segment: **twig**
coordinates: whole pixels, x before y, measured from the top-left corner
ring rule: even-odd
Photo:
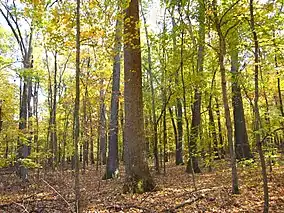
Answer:
[[[264,143],[264,142],[268,137],[273,136],[276,132],[280,130],[284,130],[284,128],[283,127],[279,127],[281,128],[278,128],[267,134],[266,134],[260,142],[261,144]]]
[[[124,210],[133,208],[141,210],[144,212],[148,213],[152,213],[156,212],[151,210],[140,206],[130,204],[128,205],[116,205],[110,206],[105,209],[109,210],[113,209],[117,212],[120,211],[124,211]]]
[[[172,213],[176,211],[176,210],[185,206],[186,205],[190,205],[197,201],[202,199],[206,197],[204,196],[206,195],[202,194],[198,196],[187,200],[183,202],[180,204],[179,204],[172,208],[164,210],[163,212],[167,212]]]
[[[0,209],[5,208],[17,203],[28,202],[28,203],[42,201],[52,201],[55,199],[45,199],[44,197],[51,195],[52,194],[47,194],[43,196],[33,195],[35,194],[28,196],[24,197],[21,199],[15,200],[8,203],[0,204]],[[37,198],[41,198],[40,200]]]
[[[219,187],[214,187],[210,188],[206,188],[202,189],[196,191],[196,190],[188,192],[182,194],[182,197],[186,196],[191,195],[192,197],[177,205],[171,208],[164,209],[164,210],[160,212],[167,212],[171,213],[180,208],[184,207],[186,205],[190,205],[195,202],[204,198],[205,198],[206,193],[219,189],[221,188]]]
[[[13,203],[22,208],[23,208],[24,212],[30,213],[29,212],[25,207],[24,205],[14,202]]]
[[[52,186],[46,181],[43,179],[41,179],[44,183],[48,185],[57,195],[59,195],[68,206],[70,209],[72,213],[73,211],[73,210],[71,206],[67,200]]]

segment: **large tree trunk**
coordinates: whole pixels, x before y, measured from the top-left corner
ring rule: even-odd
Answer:
[[[139,5],[138,0],[131,0],[128,7],[125,11],[124,26],[124,78],[125,86],[124,90],[125,118],[125,157],[126,177],[124,185],[124,192],[142,192],[154,190],[154,183],[149,171],[146,155],[144,130],[143,123],[143,111],[142,88],[141,54],[140,43],[140,31],[138,27],[139,17]]]
[[[232,91],[233,113],[234,117],[235,137],[235,146],[236,158],[239,159],[243,159],[243,158],[247,159],[252,158],[252,156],[249,145],[245,119],[243,104],[240,85],[239,84],[239,74],[238,70],[239,68],[238,55],[238,51],[237,46],[233,40],[233,46],[232,44],[230,52],[231,58],[231,62],[232,84]]]
[[[108,155],[105,178],[107,178],[105,179],[112,178],[115,174],[115,173],[118,168],[118,159],[119,161],[118,152],[118,117],[119,107],[120,85],[120,64],[121,56],[120,58],[121,50],[121,35],[122,27],[121,20],[117,19],[116,24],[115,46],[114,47],[115,57],[114,55],[113,73],[112,92],[111,103],[111,107],[110,111],[111,111],[109,127],[109,142]]]
[[[250,12],[250,25],[253,37],[254,45],[254,66],[255,70],[254,71],[255,89],[254,110],[254,129],[256,144],[260,159],[262,171],[263,184],[264,200],[264,206],[263,211],[264,213],[268,213],[269,209],[269,199],[268,182],[266,168],[265,157],[262,149],[262,145],[260,133],[260,116],[258,104],[259,96],[259,44],[258,39],[255,27],[254,15],[254,11],[253,0],[250,0],[249,6]]]

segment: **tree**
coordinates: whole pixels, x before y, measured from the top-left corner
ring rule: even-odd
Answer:
[[[76,95],[74,109],[74,123],[75,121],[74,128],[74,140],[75,152],[74,156],[75,162],[75,209],[77,213],[81,212],[80,205],[80,188],[79,183],[80,185],[79,178],[79,155],[78,151],[79,141],[80,124],[79,120],[80,100],[80,0],[77,0],[76,3],[76,79],[75,83],[76,91]]]
[[[21,178],[25,182],[28,178],[28,169],[24,163],[25,159],[29,156],[30,152],[31,138],[26,135],[31,129],[30,117],[32,116],[31,102],[32,90],[32,77],[28,75],[30,67],[32,69],[32,48],[33,30],[33,26],[31,25],[29,34],[27,38],[23,38],[22,32],[20,28],[19,18],[16,11],[15,16],[11,10],[18,10],[14,4],[11,6],[0,3],[5,8],[3,9],[0,8],[0,11],[5,20],[12,31],[15,38],[19,46],[20,51],[24,70],[22,78],[23,80],[23,88],[21,88],[20,115],[19,128],[22,133],[19,139],[18,159],[17,166],[18,171],[17,173]]]
[[[176,132],[175,130],[176,136],[176,165],[180,165],[184,163],[183,160],[183,129],[182,110],[183,112],[182,105],[182,101],[180,97],[177,97],[176,100],[176,115],[177,123],[176,125],[174,120],[172,120],[173,124],[176,128]],[[175,19],[174,15],[174,11],[175,7],[174,5],[171,12],[171,19],[173,31],[172,39],[173,43],[173,57],[175,61],[177,57],[177,38],[176,28],[177,28]],[[179,72],[178,72],[180,68],[174,68],[178,70],[175,70],[175,82],[177,89],[179,85]]]
[[[104,166],[106,163],[107,146],[106,129],[106,113],[105,96],[104,83],[104,79],[101,79],[100,82],[100,87],[101,85],[100,92],[100,115],[98,132],[98,136],[100,151],[100,160],[103,164]]]
[[[253,37],[254,47],[254,80],[255,86],[254,90],[255,95],[254,100],[254,132],[257,149],[259,154],[262,171],[263,184],[264,200],[264,206],[263,211],[264,213],[268,213],[269,209],[269,199],[268,186],[268,182],[266,170],[266,166],[265,159],[262,148],[262,144],[260,132],[260,116],[258,103],[259,99],[259,43],[257,33],[255,28],[254,9],[254,1],[250,0],[249,4],[250,18],[250,25]]]
[[[239,66],[239,52],[237,47],[239,38],[235,35],[239,33],[237,31],[236,29],[233,33],[231,40],[230,52],[231,60],[232,85],[232,92],[233,112],[234,118],[235,140],[235,146],[236,158],[239,159],[247,159],[252,158],[252,154],[251,153],[249,144],[248,139],[246,124],[242,97],[240,83],[239,84],[240,79]]]
[[[159,163],[158,143],[158,125],[156,111],[156,102],[155,97],[156,99],[154,84],[154,80],[152,67],[153,67],[152,63],[151,52],[151,47],[149,35],[147,25],[146,18],[142,7],[142,16],[144,23],[145,34],[146,38],[147,48],[147,59],[148,67],[146,68],[150,79],[151,99],[151,108],[153,127],[154,133],[154,145],[153,149],[154,159],[154,164],[156,172],[158,173],[160,172]]]
[[[189,148],[189,153],[190,157],[187,164],[187,172],[191,172],[192,168],[195,173],[200,173],[201,171],[198,164],[197,153],[197,143],[199,136],[200,131],[201,113],[201,98],[200,83],[202,82],[197,82],[197,86],[194,90],[194,101],[192,109],[192,119],[190,139]],[[205,1],[198,0],[198,22],[199,26],[198,35],[198,40],[197,63],[197,75],[199,76],[202,74],[204,65],[204,54],[205,32]]]
[[[226,36],[229,31],[231,28],[228,29],[225,34],[222,31],[222,24],[223,26],[222,20],[223,16],[224,18],[226,14],[225,12],[220,19],[217,12],[217,1],[213,0],[212,5],[213,9],[214,21],[215,26],[218,34],[219,44],[218,56],[221,76],[221,80],[222,94],[223,102],[225,113],[226,125],[227,131],[228,145],[229,143],[231,161],[232,175],[232,193],[235,194],[239,194],[238,178],[236,164],[236,159],[234,146],[233,139],[233,134],[231,118],[230,114],[230,110],[228,101],[227,88],[226,73],[224,59],[225,61],[226,47]]]
[[[124,24],[124,102],[125,114],[124,139],[125,145],[124,145],[126,176],[124,187],[124,192],[144,192],[153,190],[155,186],[152,178],[150,174],[146,157],[145,137],[143,123],[143,111],[142,88],[141,54],[140,43],[140,31],[138,23],[139,21],[139,5],[138,0],[131,0],[125,11]]]
[[[115,175],[115,173],[118,168],[118,158],[119,160],[118,151],[118,117],[119,107],[120,85],[120,76],[121,44],[122,23],[121,22],[120,17],[117,17],[115,35],[114,54],[114,58],[112,78],[112,90],[111,103],[111,107],[110,111],[111,111],[109,127],[109,144],[107,164],[105,177],[106,179],[111,178]]]

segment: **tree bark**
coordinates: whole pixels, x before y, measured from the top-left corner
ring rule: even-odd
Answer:
[[[219,143],[221,148],[220,153],[221,151],[220,155],[223,160],[225,157],[225,145],[223,139],[222,129],[221,118],[220,112],[219,101],[217,97],[215,98],[216,106],[217,121],[218,127],[218,133]]]
[[[120,85],[120,64],[121,56],[120,58],[121,50],[121,39],[122,27],[121,20],[117,19],[116,24],[115,46],[114,47],[115,56],[114,57],[113,72],[112,76],[113,76],[112,88],[111,107],[110,111],[111,111],[109,127],[109,144],[107,164],[105,178],[108,179],[114,177],[115,173],[118,169],[118,162],[119,158],[118,153],[118,117],[119,107]]]
[[[155,171],[160,174],[159,161],[158,141],[158,129],[157,131],[158,126],[156,112],[156,107],[154,82],[152,66],[151,51],[151,47],[148,32],[146,20],[145,16],[143,12],[143,9],[141,9],[143,21],[144,21],[144,26],[146,39],[147,47],[147,54],[148,66],[147,71],[149,75],[150,79],[151,99],[151,105],[152,119],[154,134],[154,148],[153,146],[154,161]]]
[[[176,153],[176,165],[180,165],[184,164],[183,159],[183,129],[182,110],[183,112],[182,106],[182,102],[180,97],[177,97],[176,100],[176,106],[177,112],[176,110],[177,128],[177,134]],[[177,50],[176,31],[176,24],[174,16],[173,17],[174,8],[173,8],[171,16],[172,21],[173,33],[173,51],[174,59],[178,58],[177,57]],[[178,69],[175,74],[175,82],[177,88],[179,85],[179,74]]]
[[[28,168],[24,165],[23,161],[27,158],[30,153],[30,149],[31,137],[28,138],[27,135],[29,133],[29,124],[28,124],[30,116],[31,111],[30,109],[31,105],[30,100],[31,95],[30,95],[32,84],[30,77],[23,76],[23,87],[21,91],[20,98],[20,104],[19,129],[22,134],[18,141],[18,153],[16,166],[17,168],[17,173],[24,182],[28,179]],[[15,9],[16,12],[15,4],[11,7],[5,4],[5,13],[0,7],[0,12],[4,18],[12,32],[19,46],[22,58],[23,64],[24,69],[31,69],[32,45],[33,33],[33,29],[31,26],[27,42],[25,42],[21,34],[19,26],[18,19],[14,17],[12,12],[9,10]],[[23,137],[29,140],[28,144]],[[11,18],[14,22],[14,26],[11,20]]]
[[[232,175],[232,193],[234,194],[238,194],[239,192],[238,181],[238,177],[236,164],[235,147],[234,149],[233,134],[232,125],[228,100],[227,89],[226,73],[224,61],[226,52],[226,45],[225,36],[224,36],[221,28],[221,24],[219,18],[217,14],[217,5],[216,0],[213,0],[212,4],[213,8],[214,20],[219,39],[219,54],[218,52],[219,63],[221,75],[221,79],[222,95],[225,114],[226,125],[227,131],[227,137],[230,150],[231,163]]]
[[[178,139],[178,136],[176,124],[174,118],[173,111],[171,107],[168,108],[170,114],[171,122],[173,127],[175,142],[175,146],[177,150]],[[175,158],[176,156],[175,160],[177,165],[177,151],[175,152]]]
[[[131,0],[128,7],[125,11],[124,26],[124,80],[125,84],[124,91],[125,119],[125,159],[126,177],[124,185],[124,192],[144,192],[153,190],[155,186],[152,178],[150,174],[146,157],[144,128],[143,125],[143,111],[142,88],[141,54],[140,43],[140,31],[138,26],[139,18],[139,5],[138,0]]]
[[[88,88],[87,83],[86,81],[85,88],[85,89],[83,101],[83,125],[84,131],[82,135],[83,135],[83,170],[85,170],[87,165],[88,165],[88,156],[89,158],[88,152],[89,142],[88,125],[87,110],[87,106]]]
[[[260,137],[260,116],[258,103],[259,97],[259,43],[255,27],[254,14],[254,5],[253,0],[250,0],[249,4],[250,16],[250,25],[253,37],[254,45],[254,73],[255,89],[254,110],[254,131],[257,148],[259,155],[261,164],[262,172],[263,183],[264,203],[263,212],[268,213],[269,209],[269,199],[268,182],[266,168],[265,157],[262,148],[262,143]]]
[[[79,142],[80,124],[79,120],[80,100],[80,0],[77,0],[76,17],[76,81],[75,85],[76,89],[76,94],[74,110],[74,139],[75,151],[74,155],[75,165],[75,209],[76,213],[77,213],[81,212],[80,203],[80,197],[79,166],[79,155],[78,150]]]
[[[213,144],[210,144],[210,148],[211,150],[213,145],[213,153],[210,153],[210,158],[212,158],[212,154],[214,155],[214,159],[219,159],[218,141],[217,133],[216,128],[215,122],[214,119],[214,115],[212,107],[213,91],[215,86],[215,82],[216,74],[217,70],[214,70],[213,77],[211,83],[211,91],[209,99],[208,109],[209,123],[209,132],[212,136]],[[211,159],[210,160],[211,162]]]
[[[197,142],[200,135],[200,130],[199,132],[200,127],[201,117],[201,98],[200,83],[202,82],[198,82],[199,85],[196,86],[194,92],[194,101],[192,109],[192,119],[190,139],[189,149],[189,153],[190,157],[187,164],[187,168],[186,170],[187,172],[191,172],[192,168],[195,173],[200,173],[201,171],[198,164],[197,151]],[[198,40],[197,63],[197,75],[199,76],[201,75],[203,71],[204,55],[205,33],[205,8],[204,1],[199,0],[198,3],[198,21],[199,25],[198,36]]]
[[[54,169],[57,163],[57,130],[56,121],[57,103],[57,68],[58,70],[57,61],[57,53],[55,50],[54,57],[54,64],[53,89],[52,105],[51,110],[52,108],[51,117],[51,132],[50,137],[51,137],[52,155],[52,160],[51,164]]]
[[[107,164],[106,163],[107,143],[106,138],[106,109],[104,101],[105,97],[105,92],[103,88],[103,84],[104,80],[102,78],[100,84],[101,84],[100,95],[100,113],[99,130],[99,136],[100,154],[100,159],[103,165]]]
[[[243,159],[248,159],[252,158],[252,153],[251,155],[250,147],[248,142],[248,138],[245,118],[242,98],[241,89],[239,83],[239,75],[238,68],[239,70],[238,53],[238,49],[236,41],[232,41],[232,44],[230,52],[231,58],[231,62],[232,84],[232,91],[233,113],[234,117],[235,139],[235,146],[236,158],[240,160]],[[234,32],[237,33],[237,31]]]

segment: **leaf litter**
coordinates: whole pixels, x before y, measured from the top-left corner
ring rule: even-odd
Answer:
[[[262,212],[263,204],[262,181],[260,168],[254,167],[238,168],[239,178],[240,194],[232,195],[231,190],[231,173],[225,161],[219,161],[213,172],[206,172],[205,168],[202,174],[196,174],[196,179],[197,191],[194,190],[191,174],[185,173],[185,166],[176,166],[172,164],[167,165],[166,174],[153,174],[156,184],[155,191],[141,194],[123,194],[122,189],[124,178],[123,168],[121,166],[121,173],[119,177],[111,180],[102,180],[104,169],[102,165],[98,171],[91,167],[80,174],[81,192],[81,204],[83,212],[90,213],[127,212],[174,212],[219,213],[223,212],[240,213]],[[63,171],[41,171],[38,175],[36,171],[31,175],[28,183],[22,183],[14,174],[4,175],[0,176],[0,213],[29,212],[75,212],[74,207],[75,196],[74,191],[74,181],[73,172],[69,170]],[[269,176],[270,212],[280,213],[284,213],[284,166],[275,166]]]

